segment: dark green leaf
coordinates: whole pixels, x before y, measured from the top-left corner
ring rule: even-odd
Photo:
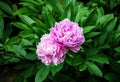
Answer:
[[[68,52],[67,55],[72,58],[74,57],[73,54],[72,54]]]
[[[65,8],[69,5],[72,0],[64,0],[64,8]]]
[[[9,62],[13,63],[18,62],[21,60],[17,58],[15,58],[14,57],[10,59]]]
[[[79,71],[85,71],[87,68],[87,64],[85,63],[81,64],[79,67]]]
[[[15,66],[14,67],[15,70],[19,70],[23,69],[28,68],[31,66],[31,63],[26,62],[18,64]]]
[[[110,65],[113,70],[119,73],[120,73],[120,63],[117,62],[113,60],[108,61],[110,62]]]
[[[48,20],[51,20],[47,22],[49,22],[50,27],[53,27],[55,22],[56,22],[55,18],[53,16],[49,15],[48,16]]]
[[[104,76],[106,79],[107,80],[110,82],[115,82],[120,81],[120,76],[118,74],[114,73],[109,73]]]
[[[117,18],[114,18],[114,19],[107,23],[104,27],[105,29],[106,27],[106,31],[104,32],[111,33],[115,27],[117,20]]]
[[[91,10],[89,14],[89,16],[87,16],[87,20],[85,21],[85,25],[94,26],[96,23],[99,16],[98,16],[96,8],[95,8]]]
[[[115,48],[115,51],[120,52],[120,47],[116,47],[118,48]]]
[[[104,11],[102,7],[101,8],[97,8],[97,11],[100,17],[104,15]]]
[[[35,82],[41,82],[45,80],[48,75],[50,71],[50,68],[45,66],[42,66],[37,73],[35,77]]]
[[[83,27],[86,26],[84,25],[87,19],[87,17],[81,17],[80,21],[80,25]]]
[[[107,37],[107,33],[105,32],[104,34],[103,32],[101,36],[100,34],[100,38],[99,36],[98,41],[99,45],[103,46],[102,45],[104,44]]]
[[[84,22],[82,19],[84,19],[84,16],[85,18],[89,13],[89,12],[87,8],[82,6],[82,4],[78,4],[80,5],[76,6],[76,10],[75,10],[77,14],[75,16],[75,22],[79,22],[80,20],[83,21],[84,23],[85,19]],[[86,19],[87,19],[88,18],[86,18]]]
[[[29,25],[33,24],[34,23],[36,22],[31,18],[26,15],[19,15],[20,19],[25,23]]]
[[[36,12],[35,11],[31,9],[26,7],[23,7],[19,9],[14,12],[13,15],[19,15],[23,14],[30,15],[36,14]]]
[[[31,0],[27,1],[27,0],[24,2],[19,3],[24,6],[30,6],[39,5],[39,3],[35,1],[32,0],[30,1]]]
[[[24,57],[29,60],[36,60],[37,59],[37,55],[34,53],[27,53]]]
[[[90,56],[97,55],[98,51],[99,53],[100,48],[97,48],[93,47],[95,48],[86,49],[86,54],[88,59]]]
[[[69,59],[66,59],[66,61],[69,65],[74,66],[80,65],[83,61],[82,57],[78,56],[74,56],[73,58],[69,57],[66,57]]]
[[[27,69],[22,72],[22,76],[25,78],[29,78],[28,77],[32,76],[34,69],[34,65],[32,63]]]
[[[102,33],[100,32],[92,32],[85,35],[86,38],[91,38],[96,36]]]
[[[53,66],[51,69],[52,74],[53,76],[63,68],[63,64],[65,63],[62,63],[56,66]]]
[[[4,29],[3,37],[4,36],[3,38],[2,36],[2,39],[5,43],[6,40],[6,38],[7,40],[10,34],[11,34],[13,29],[12,30],[12,26],[9,22],[8,24],[7,22],[6,29]]]
[[[98,67],[98,66],[91,62],[87,62],[86,64],[87,64],[88,69],[90,73],[98,76],[102,77],[102,72]]]
[[[3,35],[4,25],[4,21],[0,16],[0,39],[2,39]]]
[[[28,40],[26,39],[22,39],[21,44],[23,46],[29,46],[33,44]]]
[[[110,45],[108,44],[103,45],[101,47],[102,49],[106,49],[110,48]]]
[[[26,55],[26,51],[20,46],[16,45],[13,45],[14,52],[15,52],[17,56],[25,56]]]
[[[87,26],[83,28],[83,30],[84,34],[85,34],[91,31],[94,27],[95,26]]]
[[[103,63],[108,64],[109,64],[109,61],[107,57],[103,55],[94,55],[90,57],[88,57],[88,60],[94,61],[100,63],[105,64]]]
[[[6,44],[9,45],[13,44],[12,45],[16,43],[19,43],[20,42],[20,38],[17,36],[10,38],[7,42]]]
[[[49,4],[50,3],[54,10],[61,14],[63,13],[63,8],[60,2],[58,1],[60,0],[48,0]]]
[[[1,9],[0,11],[0,15],[1,17],[5,17],[6,15]]]
[[[76,5],[75,3],[75,7],[74,11],[76,14],[75,15],[75,19],[77,23],[81,18],[82,17],[87,17],[88,16],[90,12],[87,7],[84,7],[83,4],[80,4]]]
[[[32,29],[23,23],[21,22],[16,22],[12,23],[13,25],[23,30],[28,30],[26,31],[32,30]]]
[[[0,8],[9,14],[12,15],[12,11],[9,5],[1,1],[0,2]]]
[[[40,20],[36,18],[32,18],[34,19],[35,22],[36,20],[36,25],[37,23],[40,27],[41,28],[47,30],[48,30],[48,29],[45,23]],[[55,22],[55,19],[52,19],[52,24]],[[52,25],[52,26],[53,26],[54,25]]]
[[[114,18],[113,14],[107,14],[109,15],[105,15],[99,19],[100,23],[100,24],[104,26],[106,24],[112,19]]]

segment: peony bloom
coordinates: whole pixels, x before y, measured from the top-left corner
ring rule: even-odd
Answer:
[[[57,65],[64,61],[66,52],[67,52],[66,48],[64,46],[60,45],[54,41],[54,40],[51,36],[50,34],[46,34],[41,37],[41,41],[37,46],[36,54],[37,54],[39,59],[44,63],[47,65],[51,64],[52,63],[56,65]]]
[[[64,19],[64,20],[58,23],[55,23],[55,25],[52,29],[51,27],[51,32],[50,33],[51,35],[57,43],[58,43],[65,46],[66,48],[67,46],[70,50],[74,52],[78,52],[80,49],[80,45],[82,45],[84,43],[85,39],[83,33],[83,29],[80,27],[79,26],[77,23],[72,22],[68,19]]]

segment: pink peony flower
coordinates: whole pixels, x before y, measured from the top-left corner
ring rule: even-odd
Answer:
[[[78,52],[80,49],[80,45],[82,45],[84,43],[85,39],[83,33],[83,29],[80,27],[79,26],[77,23],[72,22],[68,19],[65,19],[60,22],[58,23],[55,23],[55,26],[52,28],[51,29],[50,35],[51,33],[51,35],[57,43],[58,43],[65,46],[66,47],[68,47],[71,51],[76,52]]]
[[[64,46],[60,45],[54,41],[54,40],[51,36],[50,34],[46,34],[41,37],[41,41],[37,46],[36,54],[37,54],[39,59],[44,63],[47,65],[51,64],[52,63],[56,65],[57,65],[64,61],[66,52],[67,52],[66,48]]]

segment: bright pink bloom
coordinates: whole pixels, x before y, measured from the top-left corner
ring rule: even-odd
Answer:
[[[83,33],[83,29],[80,27],[79,26],[77,23],[72,22],[68,19],[65,19],[60,22],[58,23],[55,23],[55,26],[51,29],[51,33],[50,33],[52,37],[53,37],[55,41],[62,45],[64,45],[64,46],[69,48],[70,50],[74,52],[78,52],[80,49],[80,45],[82,45],[84,43],[85,39]]]
[[[41,37],[41,41],[37,46],[36,54],[37,54],[39,59],[44,63],[47,65],[51,64],[52,63],[56,65],[57,65],[64,61],[66,52],[67,52],[66,48],[64,46],[60,45],[54,41],[54,40],[51,36],[50,34],[46,34]]]

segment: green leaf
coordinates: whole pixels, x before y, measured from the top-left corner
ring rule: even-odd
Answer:
[[[74,57],[73,54],[72,54],[68,52],[67,55],[72,58]]]
[[[14,12],[13,15],[20,15],[22,14],[31,15],[38,13],[33,10],[27,7],[23,7],[19,9]]]
[[[29,68],[31,65],[31,63],[25,62],[23,63],[21,63],[14,66],[14,69],[17,70],[21,70],[27,68]]]
[[[25,23],[29,25],[33,24],[34,23],[36,22],[31,18],[26,15],[19,15],[20,19]]]
[[[16,45],[13,45],[14,52],[15,52],[17,56],[25,56],[26,55],[26,51],[20,46]]]
[[[109,44],[105,44],[101,46],[102,49],[106,49],[110,48],[110,45]]]
[[[1,17],[5,17],[6,15],[1,9],[0,11],[0,15]]]
[[[37,59],[37,55],[34,53],[27,53],[27,55],[26,53],[24,57],[29,60],[36,60]]]
[[[99,16],[98,16],[96,8],[92,9],[91,11],[88,11],[90,12],[88,17],[87,15],[87,20],[85,21],[85,25],[95,26],[93,25],[95,25],[97,21]]]
[[[23,23],[21,22],[13,22],[12,24],[20,29],[29,31],[32,30],[32,29]]]
[[[48,16],[48,20],[51,20],[47,22],[49,22],[50,27],[53,27],[55,22],[56,22],[55,18],[53,16],[49,15]]]
[[[48,29],[45,23],[40,20],[36,18],[32,18],[34,19],[35,22],[36,20],[36,24],[40,26],[40,28],[47,30],[48,30]],[[55,21],[55,19],[53,19],[52,22],[53,24]]]
[[[28,40],[26,39],[22,39],[21,44],[23,46],[29,46],[33,44]]]
[[[75,20],[75,22],[79,22],[79,21],[82,16],[80,10],[79,13],[77,13]]]
[[[91,33],[88,33],[84,36],[87,38],[91,38],[96,36],[102,33],[100,32],[89,32]]]
[[[89,62],[86,62],[88,69],[88,71],[92,74],[102,77],[102,72],[98,67],[98,66],[93,63],[88,61]]]
[[[106,24],[111,20],[114,18],[113,14],[110,14],[102,16],[99,20],[100,24],[104,26]],[[104,28],[103,27],[103,29],[104,29]]]
[[[8,38],[12,32],[13,28],[12,30],[12,26],[9,22],[8,24],[7,22],[6,29],[4,29],[4,31],[3,36],[5,37],[2,37],[3,42],[5,42]]]
[[[114,19],[107,23],[104,27],[105,29],[106,27],[106,31],[104,32],[111,33],[115,27],[117,20],[117,18],[114,18]]]
[[[40,38],[34,33],[33,33],[30,31],[24,30],[26,31],[22,31],[19,33],[19,37],[20,36],[23,38],[27,38],[34,40],[38,38]],[[33,39],[33,38],[34,38],[35,39]]]
[[[63,68],[63,64],[65,63],[62,63],[56,66],[54,65],[51,69],[52,74],[53,76]]]
[[[107,37],[107,33],[105,32],[106,33],[102,33],[97,40],[98,40],[99,45],[102,45],[100,46],[104,45],[105,41]]]
[[[104,76],[106,80],[108,80],[110,82],[116,82],[120,81],[120,76],[116,73],[109,73]]]
[[[83,59],[79,56],[74,56],[73,58],[69,57],[67,57],[66,61],[69,65],[74,66],[81,65],[79,64],[83,63]]]
[[[71,19],[71,7],[70,7],[66,10],[68,11],[64,11],[67,12],[67,18]]]
[[[86,10],[88,9],[84,7],[80,4],[81,5],[76,6],[76,10],[77,14],[75,16],[75,22],[79,22],[80,19],[81,21],[82,16],[83,18],[85,14],[86,15],[88,10]]]
[[[81,17],[80,22],[80,24],[83,28],[84,26],[84,25],[87,19],[87,17]]]
[[[84,34],[85,34],[91,31],[94,27],[95,26],[86,26],[88,27],[84,27],[83,30]]]
[[[82,64],[79,66],[79,71],[85,71],[87,69],[87,65],[86,62]]]
[[[9,14],[12,15],[12,11],[9,5],[1,1],[0,2],[0,8]]]
[[[110,58],[110,62],[109,60],[111,68],[115,71],[119,73],[120,73],[120,63],[117,62],[111,59]]]
[[[99,52],[100,48],[92,47],[94,48],[87,49],[85,50],[87,58],[91,57],[91,56],[95,55]]]
[[[109,4],[110,8],[112,9],[116,8],[114,7],[120,4],[120,0],[114,0],[116,1],[111,0]]]
[[[13,57],[8,61],[12,63],[19,62],[20,60],[20,59]]]
[[[4,21],[0,16],[0,38],[1,40],[3,36],[4,26]]]
[[[64,2],[64,8],[65,8],[70,4],[72,0],[64,0],[63,4]]]
[[[35,25],[31,26],[35,33],[39,35],[41,32],[41,34],[48,33],[48,29],[46,30],[38,26],[33,26]]]
[[[97,11],[100,17],[104,15],[104,11],[102,7],[101,8],[97,8]]]
[[[115,51],[120,52],[120,47],[117,47],[116,46]]]
[[[20,2],[20,5],[26,6],[30,6],[39,5],[39,3],[35,1],[31,0],[32,1],[28,0],[30,1],[26,0],[24,2]]]
[[[94,55],[89,57],[86,59],[93,61],[103,64],[106,63],[104,64],[109,64],[109,61],[107,57],[103,55]]]
[[[58,1],[60,0],[48,0],[48,1],[51,5],[55,11],[61,14],[63,13],[63,8],[60,2]]]
[[[6,44],[8,45],[12,45],[20,42],[20,38],[17,36],[13,37],[11,37],[7,42]]]
[[[32,63],[27,69],[22,72],[22,76],[25,78],[27,78],[33,75],[34,67],[34,65]]]
[[[35,82],[41,82],[45,80],[48,75],[50,71],[50,68],[45,66],[42,66],[38,72],[37,73],[35,77]]]

